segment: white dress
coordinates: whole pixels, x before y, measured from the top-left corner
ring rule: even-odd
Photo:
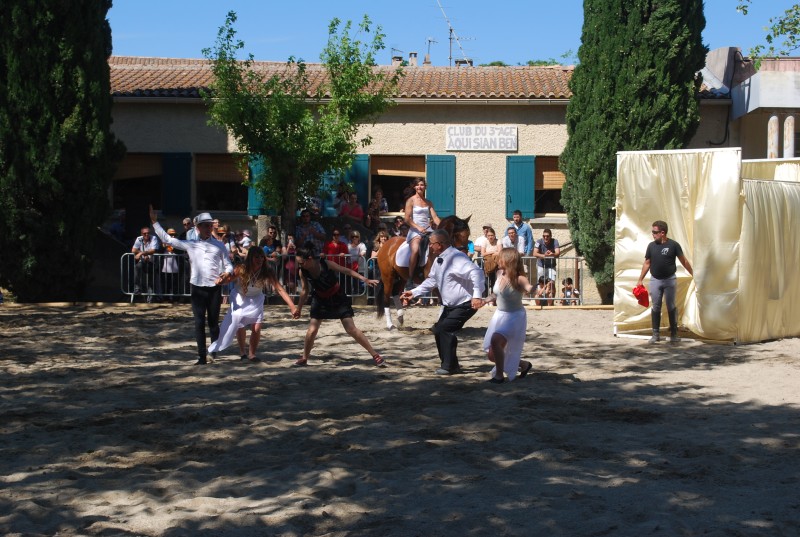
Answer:
[[[412,209],[412,218],[415,224],[423,228],[426,233],[432,232],[433,230],[431,226],[431,215],[429,206],[418,206],[414,205]],[[405,242],[410,242],[415,237],[421,236],[421,233],[414,228],[409,228]]]
[[[263,322],[264,300],[263,286],[259,285],[255,286],[250,285],[243,294],[237,284],[231,305],[221,325],[219,339],[210,345],[207,352],[219,352],[230,346],[234,340],[237,330],[244,327]]]
[[[527,321],[527,314],[522,302],[522,293],[513,289],[509,284],[500,289],[500,278],[495,283],[493,291],[497,298],[497,308],[488,326],[483,345],[484,351],[488,352],[491,346],[491,339],[494,333],[498,333],[506,337],[507,343],[505,350],[504,370],[509,380],[513,380],[517,375],[522,352],[526,337]],[[490,373],[495,376],[496,368]]]

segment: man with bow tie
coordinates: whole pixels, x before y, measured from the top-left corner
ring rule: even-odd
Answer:
[[[460,371],[456,350],[458,342],[456,334],[481,306],[485,282],[483,271],[464,253],[451,246],[450,236],[444,230],[436,230],[429,237],[429,254],[436,257],[428,276],[422,283],[412,290],[404,292],[401,297],[406,306],[415,297],[427,294],[434,289],[438,289],[444,306],[442,314],[433,327],[438,353],[441,360],[441,367],[436,370],[436,375],[449,375]]]

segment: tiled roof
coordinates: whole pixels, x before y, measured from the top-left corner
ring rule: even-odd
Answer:
[[[570,66],[447,67],[420,66],[404,68],[395,97],[399,99],[450,99],[481,100],[524,99],[528,100],[569,99],[572,95],[567,85],[574,69]],[[213,79],[209,60],[112,56],[109,60],[112,95],[118,97],[149,97],[200,98],[200,89],[209,87]],[[307,64],[307,72],[311,85],[310,92],[315,92],[325,79],[326,73],[322,64]],[[286,62],[260,62],[254,62],[254,69],[264,73],[265,78],[288,70]],[[703,99],[719,98],[704,83],[699,92]],[[382,66],[377,68],[389,73],[393,68]]]
[[[405,99],[568,99],[571,95],[567,84],[574,68],[565,66],[523,67],[425,67],[405,67],[395,97]],[[109,60],[111,72],[111,90],[113,95],[119,97],[157,97],[198,98],[200,89],[209,87],[213,79],[210,62],[206,60],[112,56]],[[321,64],[307,64],[307,72],[314,92],[319,87],[326,75],[324,68]],[[277,74],[287,69],[285,62],[254,62],[254,69],[264,72],[265,77]],[[384,66],[377,68],[390,72],[392,68]]]

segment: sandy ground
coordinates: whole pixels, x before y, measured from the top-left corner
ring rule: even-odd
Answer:
[[[289,367],[300,353],[306,322],[290,320],[284,307],[269,306],[260,364],[241,363],[234,347],[208,367],[197,367],[188,305],[86,308],[0,307],[0,535],[181,535],[480,536],[484,535],[555,536],[749,536],[800,535],[800,339],[739,346],[684,341],[679,347],[612,337],[612,311],[562,310],[529,311],[526,357],[534,362],[534,374],[502,386],[487,383],[490,365],[480,347],[491,310],[481,310],[462,332],[460,352],[464,374],[443,378],[432,374],[438,363],[430,327],[438,310],[420,307],[408,311],[405,330],[388,332],[369,310],[359,310],[356,321],[388,360],[388,368],[378,369],[335,321],[324,324],[309,368]]]

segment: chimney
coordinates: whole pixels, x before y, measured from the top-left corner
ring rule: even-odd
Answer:
[[[427,53],[424,57],[423,66],[430,66],[431,64],[430,55],[428,54]]]
[[[392,56],[391,65],[393,67],[397,67],[401,66],[403,61],[403,57],[398,55],[394,55],[396,56]]]
[[[418,53],[416,52],[410,52],[409,54],[409,58],[408,62],[409,66],[414,67],[418,66],[418,58],[417,60]]]
[[[466,59],[456,59],[455,62],[455,66],[458,67],[472,67],[473,65],[473,61],[474,60],[465,58]]]

